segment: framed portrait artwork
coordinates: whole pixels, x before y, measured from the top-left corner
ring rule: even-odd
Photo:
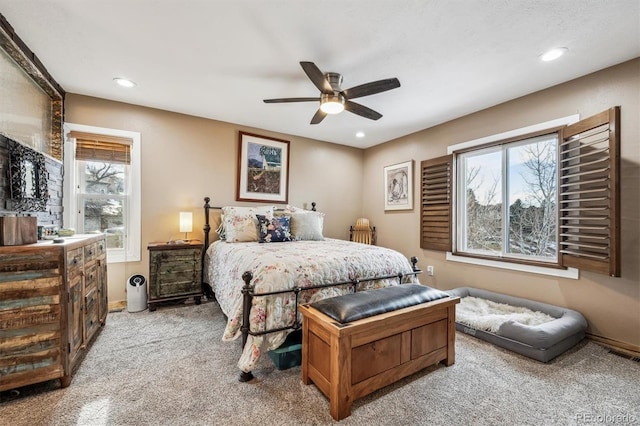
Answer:
[[[384,202],[385,210],[409,210],[413,209],[413,160],[384,167],[384,194],[385,200]]]
[[[237,189],[236,201],[272,202],[283,203],[288,203],[289,141],[252,134],[240,131],[239,136],[239,143]]]

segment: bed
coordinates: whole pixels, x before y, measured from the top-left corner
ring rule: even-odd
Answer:
[[[227,319],[227,323],[222,339],[226,341],[242,338],[243,350],[237,365],[241,372],[240,381],[250,380],[260,358],[266,351],[278,348],[289,333],[302,327],[297,305],[360,290],[385,287],[402,283],[417,283],[415,257],[411,261],[402,254],[392,249],[324,237],[322,233],[323,214],[286,205],[281,211],[273,210],[270,219],[252,224],[257,230],[257,242],[251,228],[253,216],[270,216],[268,206],[253,207],[211,207],[205,197],[205,251],[203,265],[203,286],[210,288]],[[223,215],[222,224],[217,231],[224,239],[209,244],[209,209],[220,209]],[[284,226],[262,226],[272,223],[274,217],[289,217],[290,231]],[[274,232],[269,238],[263,235],[270,230]],[[300,227],[304,223],[313,223],[312,227]]]

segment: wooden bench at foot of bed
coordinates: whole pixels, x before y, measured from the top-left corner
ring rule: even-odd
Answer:
[[[305,384],[314,383],[330,402],[330,414],[337,421],[350,415],[353,401],[441,361],[447,366],[455,363],[455,306],[460,300],[456,297],[449,297],[445,293],[426,287],[425,288],[444,295],[435,300],[411,306],[393,310],[361,319],[342,323],[310,305],[300,306],[303,317],[302,380]],[[390,291],[387,289],[378,289],[327,299],[320,302],[333,301],[340,303],[340,298],[355,297],[370,292]]]

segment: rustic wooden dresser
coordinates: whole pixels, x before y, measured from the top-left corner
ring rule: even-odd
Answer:
[[[80,235],[64,238],[64,242],[43,241],[28,245],[0,247],[0,391],[59,378],[62,387],[69,386],[73,372],[96,333],[105,322],[107,314],[107,288],[106,245],[104,234],[94,235]]]

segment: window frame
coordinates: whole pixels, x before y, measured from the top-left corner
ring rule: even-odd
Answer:
[[[458,227],[457,218],[457,185],[454,181],[452,188],[453,193],[451,197],[452,207],[451,229],[454,234],[451,239],[451,249],[446,251],[446,260],[493,267],[503,269],[520,271],[575,279],[579,279],[579,271],[575,268],[566,268],[561,264],[560,259],[555,263],[526,260],[514,258],[501,258],[476,254],[462,253],[457,250],[457,231]],[[484,137],[448,146],[447,154],[452,156],[453,173],[456,177],[457,169],[457,154],[500,144],[506,144],[527,138],[555,132],[559,132],[559,143],[562,139],[561,129],[580,120],[579,114],[572,115]]]
[[[555,134],[557,149],[562,140],[562,126],[557,126],[549,129],[544,129],[511,137],[505,140],[500,139],[480,145],[463,149],[454,153],[453,161],[455,166],[456,172],[454,179],[453,211],[455,235],[452,239],[452,254],[458,256],[464,256],[490,260],[536,266],[548,268],[562,268],[559,249],[559,226],[556,227],[556,244],[558,248],[555,257],[547,260],[543,258],[525,255],[509,254],[505,251],[505,242],[508,238],[509,221],[507,212],[510,207],[508,201],[504,203],[504,198],[510,196],[503,193],[502,200],[501,218],[504,222],[502,233],[501,252],[495,255],[469,251],[463,251],[459,247],[465,234],[463,228],[465,220],[460,218],[467,213],[460,205],[458,197],[463,185],[459,179],[462,171],[459,165],[462,155],[479,151],[490,151],[501,152],[502,173],[501,192],[504,193],[510,182],[505,178],[507,174],[506,165],[507,157],[504,151],[510,148],[528,144],[527,141],[536,138]],[[555,177],[557,192],[559,184],[559,175],[557,169]],[[559,219],[558,214],[559,206],[556,210],[556,219]],[[556,149],[556,167],[558,162]]]
[[[421,161],[421,177],[422,181],[420,247],[427,250],[446,251],[448,260],[578,279],[578,270],[617,277],[621,277],[621,215],[620,211],[621,189],[620,175],[621,107],[616,106],[581,120],[576,115],[448,147],[449,155]],[[561,269],[556,269],[531,265],[519,265],[511,261],[498,261],[454,255],[451,241],[455,224],[451,212],[454,208],[454,187],[455,163],[453,159],[456,149],[463,150],[499,139],[506,139],[515,135],[553,127],[561,125],[557,155],[558,161],[558,230],[562,229],[560,236]]]
[[[125,195],[125,203],[128,207],[124,220],[126,224],[125,248],[119,249],[107,249],[107,263],[137,262],[141,260],[141,181],[140,177],[141,149],[141,137],[139,132],[97,127],[65,122],[64,127],[65,140],[64,153],[64,164],[65,176],[63,190],[69,196],[63,197],[64,202],[63,219],[65,226],[71,228],[78,228],[79,215],[77,214],[79,205],[79,197],[76,190],[79,180],[77,162],[75,156],[76,140],[68,135],[72,131],[96,134],[111,137],[124,137],[132,140],[130,169],[127,177],[131,179],[127,186],[129,193]]]

